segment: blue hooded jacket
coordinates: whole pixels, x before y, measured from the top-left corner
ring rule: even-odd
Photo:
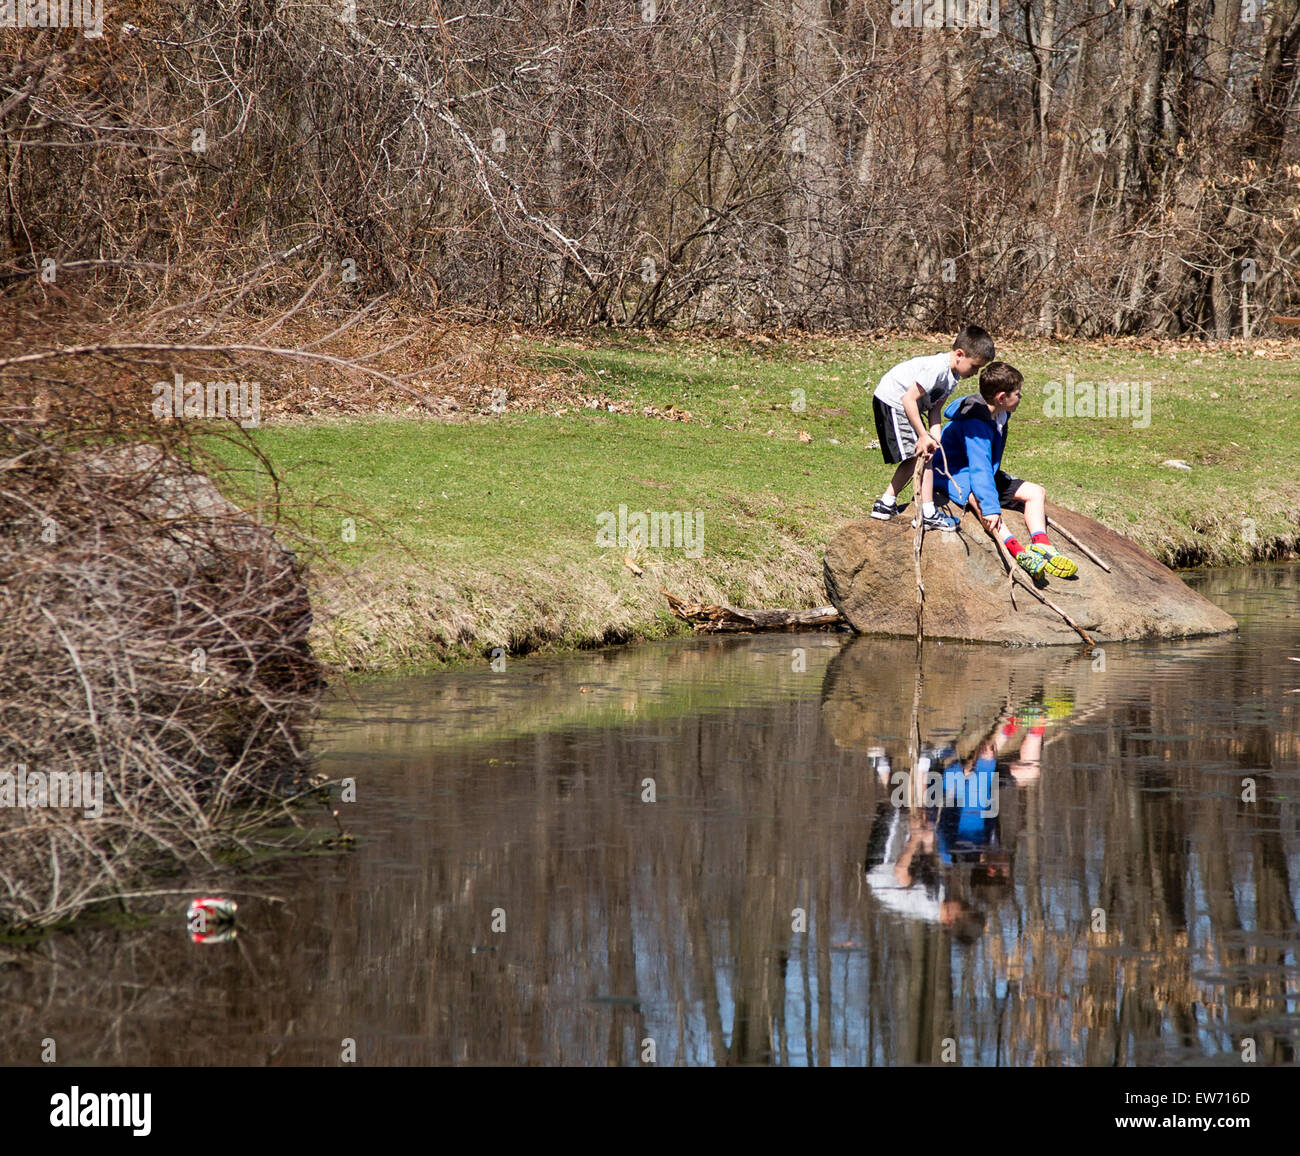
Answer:
[[[943,411],[949,420],[941,435],[942,454],[933,457],[936,499],[945,491],[956,505],[964,507],[973,489],[985,516],[991,517],[1002,512],[998,492],[1003,475],[1000,467],[1007,438],[1009,418],[1000,431],[982,396],[977,392],[953,400]]]

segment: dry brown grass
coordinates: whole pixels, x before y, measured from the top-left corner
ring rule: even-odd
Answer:
[[[645,573],[636,577],[613,552],[597,566],[524,560],[497,572],[451,566],[434,572],[408,561],[380,560],[375,567],[325,578],[316,587],[319,622],[312,635],[314,648],[328,664],[353,671],[380,672],[445,660],[489,657],[496,646],[513,655],[555,646],[589,647],[665,636],[683,631],[658,591],[661,585],[692,601],[754,606],[804,606],[824,602],[820,548],[781,535],[771,557],[753,561],[737,558],[677,559],[666,565],[642,554],[636,559]]]

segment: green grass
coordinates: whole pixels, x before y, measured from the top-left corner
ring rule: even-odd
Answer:
[[[294,464],[290,480],[298,496],[334,497],[339,507],[308,512],[303,526],[333,546],[339,557],[360,557],[404,542],[429,559],[478,564],[492,570],[544,554],[600,556],[595,544],[596,513],[619,507],[703,510],[709,548],[760,556],[771,546],[775,527],[800,532],[824,503],[852,508],[842,490],[843,448],[824,443],[797,447],[696,425],[654,422],[620,415],[580,414],[563,418],[532,416],[506,417],[488,424],[454,426],[393,421],[263,431],[258,441],[275,462]],[[355,544],[344,546],[342,518],[358,518]]]
[[[534,366],[578,368],[588,381],[587,392],[631,407],[629,415],[569,406],[563,413],[505,414],[449,424],[426,420],[331,421],[262,427],[255,439],[291,484],[291,512],[347,577],[321,578],[321,602],[336,614],[334,630],[319,640],[328,659],[355,669],[390,669],[486,652],[497,645],[516,651],[666,635],[676,628],[657,590],[660,583],[687,597],[752,605],[810,605],[822,601],[820,551],[838,524],[863,515],[890,475],[875,448],[869,394],[883,371],[901,359],[941,349],[946,342],[807,339],[758,345],[722,339],[634,336],[579,343],[536,342],[519,350]],[[1025,343],[998,349],[1026,375],[1024,399],[1013,421],[1005,469],[1045,484],[1050,498],[1110,524],[1167,561],[1224,564],[1294,548],[1300,523],[1300,399],[1288,348],[1214,349]],[[690,560],[681,549],[641,550],[639,579],[621,564],[625,551],[596,545],[597,515],[622,505],[641,510],[702,512],[703,557]],[[1150,383],[1150,425],[1136,429],[1132,418],[1049,418],[1044,412],[1044,384],[1071,375],[1077,380]],[[645,406],[691,413],[686,422],[640,416]],[[1191,472],[1160,467],[1169,457],[1186,460]],[[355,541],[344,540],[347,517],[355,520]],[[254,475],[244,500],[260,488]]]

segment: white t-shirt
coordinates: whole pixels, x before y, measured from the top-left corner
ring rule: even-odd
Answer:
[[[927,922],[938,922],[940,918],[942,891],[932,892],[919,882],[906,886],[900,883],[894,873],[895,865],[904,852],[910,836],[909,823],[900,807],[891,819],[891,827],[884,854],[884,861],[868,871],[867,882],[876,900],[886,909],[904,916],[921,919]]]
[[[912,386],[919,383],[927,396],[917,403],[923,417],[932,406],[945,402],[955,388],[959,380],[950,367],[950,353],[915,358],[895,366],[884,375],[874,392],[874,396],[899,411],[903,410],[902,397]]]

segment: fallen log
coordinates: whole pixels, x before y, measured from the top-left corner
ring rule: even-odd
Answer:
[[[750,632],[754,631],[810,629],[837,625],[845,621],[836,608],[828,605],[806,610],[739,608],[721,605],[687,602],[661,587],[660,591],[677,617],[692,624],[696,632]]]

